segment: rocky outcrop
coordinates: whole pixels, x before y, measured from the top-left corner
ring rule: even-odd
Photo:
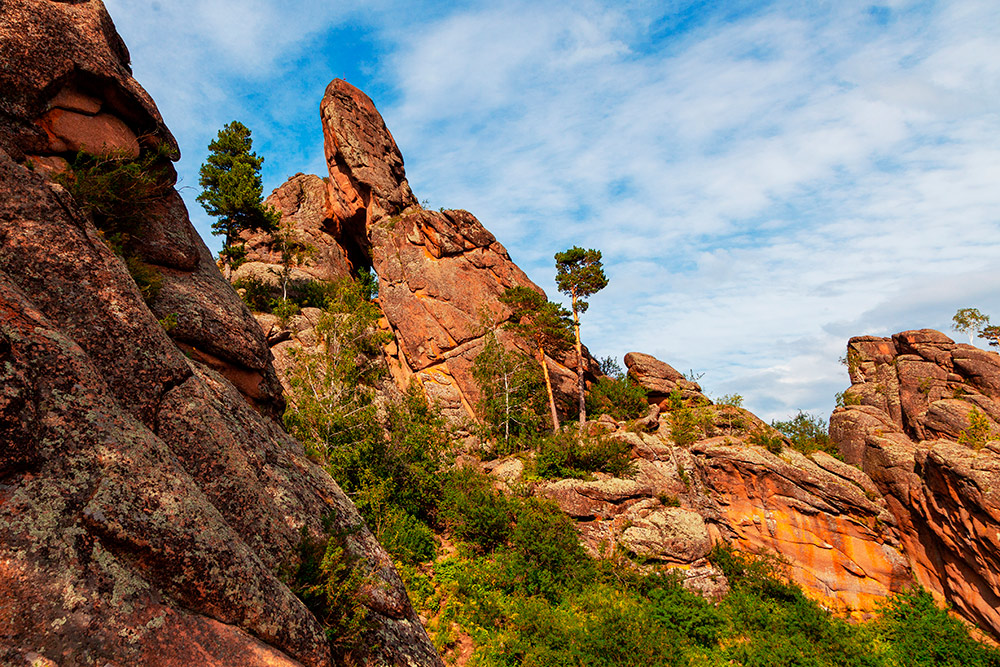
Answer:
[[[714,543],[729,544],[740,550],[777,554],[789,576],[826,607],[861,619],[873,613],[887,594],[904,589],[912,579],[896,518],[872,481],[859,470],[821,451],[806,455],[782,444],[782,437],[746,410],[730,406],[716,406],[694,389],[683,387],[684,400],[664,403],[665,411],[631,423],[615,423],[603,417],[597,422],[610,438],[630,444],[634,475],[626,480],[596,473],[593,480],[568,479],[536,484],[534,493],[551,499],[576,520],[583,541],[593,555],[607,555],[617,550],[675,569],[687,586],[711,596],[725,592],[725,581],[706,559]],[[631,355],[631,370],[640,364],[668,382],[687,382],[657,370],[667,365],[645,355]],[[490,472],[509,486],[512,481],[499,475],[512,466],[498,463]],[[650,432],[636,432],[636,425],[651,419],[657,426]],[[693,445],[678,446],[692,437],[681,435],[695,429]],[[778,454],[757,443],[768,437]],[[645,370],[642,379],[654,374]]]
[[[162,289],[147,305],[120,257],[104,242],[87,213],[46,173],[78,147],[134,153],[158,143],[174,146],[151,101],[129,74],[127,53],[100,1],[10,0],[0,6],[0,79],[5,90],[0,105],[0,448],[0,658],[4,664],[331,665],[333,660],[322,626],[276,573],[293,562],[303,535],[321,536],[324,517],[330,517],[367,581],[360,594],[374,621],[364,652],[370,661],[404,665],[441,664],[407,600],[401,580],[345,495],[270,416],[281,410],[280,392],[264,333],[221,276],[172,187],[151,205],[137,235],[136,250],[162,277]],[[168,334],[158,320],[177,320]]]
[[[396,382],[404,389],[415,378],[449,418],[459,422],[473,417],[480,393],[470,371],[488,330],[496,330],[503,345],[520,348],[524,345],[499,328],[512,312],[498,298],[508,287],[523,286],[542,292],[513,262],[506,250],[472,214],[462,210],[427,211],[419,206],[406,180],[401,153],[370,98],[340,79],[329,84],[320,107],[329,178],[297,175],[275,191],[268,200],[297,231],[299,240],[312,246],[316,252],[293,272],[293,281],[337,278],[371,268],[379,279],[379,303],[395,340],[385,351]],[[269,236],[246,234],[249,261],[237,271],[234,280],[252,276],[275,285],[280,259]],[[557,393],[570,413],[575,389],[575,357],[568,354],[547,360]],[[597,367],[587,355],[588,370]]]
[[[936,330],[918,330],[899,333],[890,338],[860,337],[850,339],[846,361],[853,385],[844,394],[845,407],[836,408],[829,429],[849,462],[862,468],[885,497],[899,527],[901,540],[918,582],[955,606],[955,610],[996,637],[1000,637],[1000,481],[1000,445],[997,424],[1000,417],[1000,355],[955,342]],[[977,415],[980,427],[969,428]]]
[[[665,408],[668,397],[675,392],[683,399],[689,399],[701,396],[701,387],[695,382],[687,379],[672,367],[650,355],[636,352],[632,352],[625,355],[624,362],[628,371],[628,376],[637,384],[647,390],[647,398],[650,403]]]

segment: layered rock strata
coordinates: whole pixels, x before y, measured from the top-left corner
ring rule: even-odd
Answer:
[[[380,664],[437,665],[441,663],[409,604],[401,580],[348,499],[275,420],[283,403],[267,342],[258,325],[219,272],[172,187],[151,204],[136,236],[136,252],[161,275],[162,287],[147,305],[123,262],[103,240],[89,215],[47,173],[65,168],[77,148],[132,156],[157,144],[175,145],[150,99],[129,74],[127,52],[100,1],[9,0],[0,5],[0,83],[0,373],[0,660],[3,664],[331,665],[333,658],[323,627],[276,573],[293,564],[302,536],[321,537],[328,516],[367,580],[359,593],[374,622],[361,659]],[[176,320],[169,334],[157,320]]]

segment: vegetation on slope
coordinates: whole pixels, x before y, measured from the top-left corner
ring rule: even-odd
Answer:
[[[290,377],[293,388],[285,423],[352,497],[381,542],[392,555],[439,649],[454,661],[482,667],[528,666],[649,667],[683,665],[924,667],[934,665],[1000,665],[1000,653],[973,641],[964,625],[936,606],[928,593],[916,589],[889,599],[878,618],[854,626],[822,609],[781,576],[773,560],[717,548],[710,558],[729,580],[730,592],[714,603],[686,590],[667,572],[647,563],[641,572],[624,557],[594,560],[581,547],[573,521],[548,500],[497,491],[492,480],[473,466],[454,466],[455,439],[417,386],[392,401],[375,390],[385,378],[376,353],[383,337],[375,326],[378,311],[357,286],[347,281],[330,287],[320,331],[326,344],[321,352],[300,354]],[[627,454],[570,433],[540,436],[537,429],[544,423],[545,399],[521,401],[537,411],[524,421],[509,420],[510,410],[493,405],[484,435],[506,449],[533,448],[534,475],[583,476],[595,468],[626,475]],[[293,587],[328,626],[334,646],[343,653],[345,640],[363,637],[364,615],[343,602],[359,584],[344,565],[335,534],[322,544],[305,543]],[[686,406],[693,434],[699,432],[698,406]],[[811,419],[798,422],[805,439],[815,436]],[[503,367],[512,374],[526,366],[523,359]],[[339,602],[346,612],[330,613]]]

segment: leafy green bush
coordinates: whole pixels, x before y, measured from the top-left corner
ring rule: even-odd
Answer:
[[[631,458],[631,446],[625,441],[604,436],[588,437],[582,438],[570,428],[557,433],[550,434],[538,440],[538,451],[535,461],[535,471],[538,476],[548,478],[587,478],[591,472],[602,472],[621,477],[634,475],[634,464]]]
[[[750,435],[748,441],[753,445],[759,446],[763,447],[773,454],[779,454],[783,451],[784,445],[784,441],[782,437],[765,431],[758,431]]]
[[[1000,651],[985,646],[972,639],[965,625],[936,605],[930,592],[915,588],[889,598],[883,607],[879,618],[866,630],[874,635],[884,648],[887,665],[913,667],[1000,667]]]
[[[510,501],[502,494],[495,490],[489,478],[472,468],[460,468],[450,472],[445,483],[441,507],[442,514],[453,534],[460,539],[478,546],[482,551],[490,551],[506,542],[510,534],[513,517],[513,511]]]
[[[591,386],[586,396],[586,409],[588,413],[594,415],[607,414],[619,421],[634,419],[645,415],[649,407],[646,398],[647,391],[627,377],[627,375],[617,379],[606,377],[600,377]]]
[[[960,433],[958,438],[958,442],[974,449],[978,450],[983,448],[992,435],[992,427],[989,419],[983,412],[973,407],[968,414],[969,426]]]
[[[162,199],[173,185],[164,167],[169,158],[169,149],[161,143],[156,149],[145,149],[137,159],[122,154],[98,155],[80,151],[69,161],[70,171],[54,175],[54,180],[64,187],[91,217],[107,245],[122,259],[147,303],[156,297],[162,283],[162,277],[158,270],[143,260],[134,242],[134,237],[148,215],[150,206]]]
[[[366,577],[357,565],[357,560],[347,552],[345,539],[348,533],[333,528],[334,516],[324,518],[324,537],[314,539],[303,529],[302,536],[294,563],[283,568],[282,577],[292,592],[297,595],[321,623],[335,655],[343,657],[359,646],[364,634],[372,627],[367,608],[360,602],[360,591],[366,583]]]
[[[828,434],[827,421],[821,418],[800,411],[795,417],[786,421],[773,420],[771,426],[788,438],[793,448],[805,454],[822,451],[840,458],[840,453],[838,449],[833,443]]]
[[[574,521],[549,500],[529,498],[519,504],[516,510],[516,521],[510,537],[512,554],[506,559],[512,578],[519,588],[529,595],[542,595],[551,600],[559,599],[568,587],[592,574],[593,565],[580,544]]]
[[[271,302],[271,313],[277,316],[282,326],[287,326],[291,319],[293,317],[301,312],[300,308],[296,303],[289,299],[276,299]]]
[[[238,280],[233,283],[233,287],[238,290],[242,290],[241,298],[250,310],[256,312],[270,312],[272,305],[272,295],[274,288],[264,281],[254,276],[248,276]]]

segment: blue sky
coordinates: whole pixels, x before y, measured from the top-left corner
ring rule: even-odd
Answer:
[[[212,137],[225,122],[238,118],[253,129],[268,192],[296,172],[324,173],[318,105],[327,82],[342,77],[370,94],[399,143],[412,189],[428,206],[470,209],[499,239],[529,276],[556,298],[551,255],[574,244],[602,249],[611,285],[595,297],[584,321],[584,340],[597,356],[648,352],[684,371],[694,370],[709,396],[742,393],[747,407],[767,419],[788,417],[800,409],[828,417],[835,393],[849,384],[839,359],[850,336],[928,327],[947,330],[956,308],[973,305],[1000,318],[1000,9],[995,1],[782,2],[372,3],[340,7],[325,0],[182,0],[142,2],[105,1],[132,53],[135,76],[152,94],[181,145],[181,190],[200,233],[217,249],[208,220],[197,203],[197,171]]]

